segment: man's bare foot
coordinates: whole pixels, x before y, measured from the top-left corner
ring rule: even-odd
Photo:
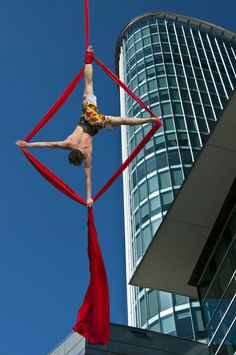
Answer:
[[[28,143],[24,141],[20,140],[17,140],[16,142],[16,146],[17,145],[23,148],[24,148],[28,146]]]
[[[150,120],[150,122],[156,123],[159,119],[155,117],[152,117]]]

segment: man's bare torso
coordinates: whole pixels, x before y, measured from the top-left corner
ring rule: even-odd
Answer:
[[[69,135],[66,139],[67,144],[68,142],[68,149],[77,149],[81,151],[84,156],[85,159],[91,160],[92,150],[92,143],[93,137],[84,131],[82,127],[78,125],[72,133],[73,134]]]

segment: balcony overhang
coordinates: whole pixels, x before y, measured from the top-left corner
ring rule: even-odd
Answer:
[[[234,91],[219,120],[187,177],[179,191],[172,205],[159,228],[131,279],[129,284],[133,285],[175,293],[195,298],[198,298],[197,288],[191,281],[193,273],[200,261],[202,253],[226,198],[235,179],[236,171],[236,91]]]

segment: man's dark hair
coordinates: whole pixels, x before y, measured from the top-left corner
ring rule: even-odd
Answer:
[[[75,149],[71,151],[68,156],[69,163],[73,164],[73,165],[77,166],[81,165],[82,162],[84,158],[83,159],[83,155],[81,151],[76,149]]]

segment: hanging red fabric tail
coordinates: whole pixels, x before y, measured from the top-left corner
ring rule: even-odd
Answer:
[[[51,171],[39,161],[30,153],[26,150],[22,148],[23,153],[30,162],[42,176],[58,189],[58,190],[62,192],[69,197],[82,204],[86,206],[86,202],[75,192]]]
[[[109,293],[106,272],[100,248],[98,243],[97,234],[95,226],[92,208],[88,208],[88,252],[90,267],[90,283],[83,303],[78,312],[77,322],[73,329],[87,339],[89,343],[98,344],[106,344],[109,340],[110,327],[109,322],[110,318],[109,309]]]
[[[86,50],[89,44],[89,4],[88,0],[85,0],[84,3],[84,11],[85,27],[85,34]]]
[[[55,103],[49,110],[46,114],[42,119],[34,128],[28,135],[25,139],[27,142],[44,126],[53,116],[64,103],[73,91],[83,76],[84,74],[84,68],[82,68],[82,69],[77,75],[71,82],[58,99]]]

